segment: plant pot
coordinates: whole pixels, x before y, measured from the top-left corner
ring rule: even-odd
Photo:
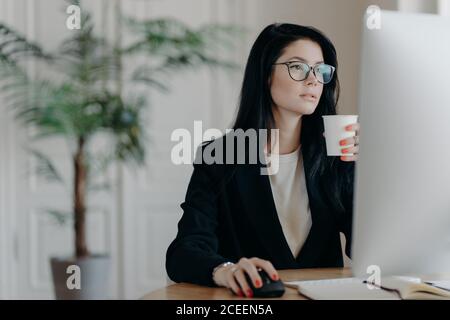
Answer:
[[[54,288],[55,298],[58,300],[91,300],[108,299],[110,290],[109,281],[110,257],[106,255],[92,255],[85,258],[75,259],[77,258],[62,258],[54,257],[50,259]]]

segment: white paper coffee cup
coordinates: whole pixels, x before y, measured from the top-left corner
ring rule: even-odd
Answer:
[[[327,152],[327,156],[350,156],[354,154],[350,153],[343,154],[341,151],[346,146],[342,146],[338,143],[343,139],[355,136],[355,131],[349,131],[345,130],[346,125],[357,123],[358,115],[328,115],[323,117]]]

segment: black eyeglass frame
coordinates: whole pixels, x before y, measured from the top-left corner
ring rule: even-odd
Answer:
[[[336,69],[334,66],[323,63],[320,63],[313,66],[311,66],[306,63],[302,61],[289,61],[287,62],[282,62],[272,64],[274,65],[286,65],[288,72],[288,73],[292,80],[297,81],[303,81],[308,78],[309,75],[311,71],[312,70],[315,77],[316,77],[317,81],[323,84],[327,84],[330,83],[333,78]],[[293,63],[300,63],[307,66],[308,70],[304,78],[300,80],[294,79],[295,78],[291,75],[290,66]],[[330,81],[326,82],[323,82],[318,79],[316,73],[315,68],[322,65],[330,66],[332,70],[332,74],[330,78]]]

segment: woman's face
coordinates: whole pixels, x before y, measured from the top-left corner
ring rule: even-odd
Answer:
[[[270,82],[271,97],[274,103],[273,108],[278,108],[278,112],[287,111],[292,112],[298,115],[305,115],[313,113],[319,102],[323,89],[323,84],[317,81],[312,70],[304,81],[296,81],[291,78],[288,72],[286,65],[275,65],[272,74]],[[323,56],[321,48],[317,43],[307,39],[303,39],[292,42],[285,48],[281,56],[277,59],[276,63],[294,61],[301,61],[306,63],[311,66],[323,62]]]

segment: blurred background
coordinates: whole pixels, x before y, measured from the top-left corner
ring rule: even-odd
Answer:
[[[216,128],[224,132],[232,123],[236,109],[245,63],[251,46],[259,32],[269,23],[286,22],[317,27],[331,39],[337,48],[341,86],[339,114],[356,114],[362,16],[369,5],[377,5],[382,9],[450,15],[449,0],[278,0],[92,0],[80,2],[82,22],[81,30],[70,30],[67,25],[69,1],[60,0],[0,0],[0,58],[4,66],[0,84],[0,299],[54,299],[50,258],[75,255],[75,246],[83,257],[83,245],[74,245],[74,213],[85,213],[85,239],[89,253],[108,255],[110,262],[107,296],[114,299],[135,299],[166,284],[165,251],[175,236],[187,185],[193,168],[188,164],[176,165],[171,160],[171,150],[178,143],[171,140],[171,133],[179,127],[191,132],[193,152],[194,121],[201,120],[203,129]]]

